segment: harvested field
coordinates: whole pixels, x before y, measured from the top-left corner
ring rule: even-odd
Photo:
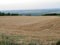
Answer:
[[[32,40],[41,40],[42,42],[44,42],[44,45],[45,43],[47,44],[49,42],[51,43],[51,42],[55,42],[57,41],[60,40],[60,17],[57,16],[0,16],[0,34],[4,33],[2,34],[11,35],[14,36],[15,35],[15,36],[17,35],[17,36],[21,36],[19,37],[22,40],[26,42],[28,42]],[[19,42],[20,43],[21,41]],[[20,37],[21,37],[21,38]]]

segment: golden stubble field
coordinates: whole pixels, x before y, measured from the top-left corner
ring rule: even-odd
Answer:
[[[24,39],[28,40],[32,39],[45,40],[59,40],[60,38],[60,17],[56,16],[0,16],[0,33],[3,33],[9,35],[18,35],[25,36]]]

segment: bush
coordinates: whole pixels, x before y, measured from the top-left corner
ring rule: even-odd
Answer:
[[[60,41],[59,40],[56,44],[56,45],[60,45]]]
[[[30,43],[27,45],[36,45],[36,43]]]

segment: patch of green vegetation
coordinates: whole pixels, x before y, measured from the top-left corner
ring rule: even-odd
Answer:
[[[22,16],[22,14],[14,13],[8,13],[0,12],[0,16]]]
[[[3,34],[0,36],[1,37],[0,41],[0,45],[21,45],[17,43],[14,43],[18,41],[17,40],[13,38],[11,38],[7,35]]]
[[[12,13],[8,13],[0,12],[0,16],[22,16],[24,14]],[[32,16],[31,15],[31,14],[25,14],[24,16]]]
[[[60,14],[56,13],[50,13],[46,14],[41,15],[43,16],[60,16]]]
[[[9,36],[11,35],[1,34],[0,37],[0,45],[60,45],[60,41],[57,41],[57,43],[52,43],[54,42],[50,43],[51,40],[48,40],[48,44],[46,41],[47,44],[44,44],[44,42],[42,42],[38,39],[33,39],[29,40],[28,38],[28,40],[24,38],[25,36],[17,35],[13,35]],[[27,37],[28,36],[26,36],[26,37]],[[21,39],[22,39],[22,40],[21,41]]]
[[[60,41],[59,40],[56,44],[56,45],[60,45]]]
[[[36,45],[36,43],[30,43],[27,45]]]

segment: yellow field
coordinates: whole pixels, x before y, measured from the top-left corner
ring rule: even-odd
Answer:
[[[60,38],[60,17],[56,16],[1,16],[0,19],[0,33],[3,33],[9,35],[20,35],[25,36],[24,39],[27,40],[33,39],[44,40],[59,40]]]

